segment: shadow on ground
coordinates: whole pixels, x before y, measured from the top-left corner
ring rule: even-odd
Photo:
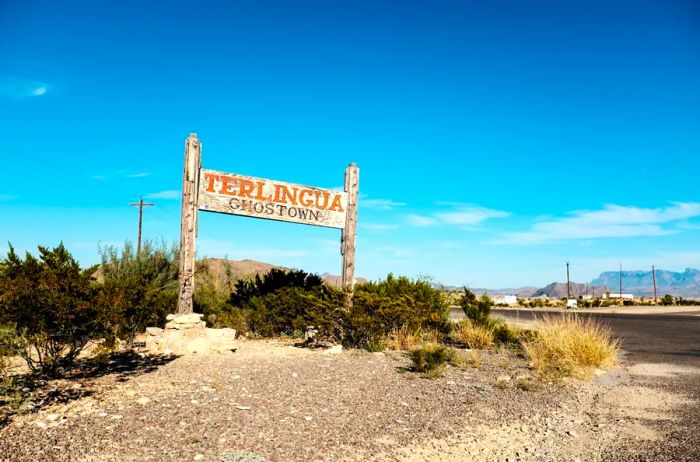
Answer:
[[[133,377],[152,372],[177,358],[173,355],[146,355],[131,351],[112,353],[103,357],[78,359],[75,363],[74,367],[67,371],[59,378],[47,378],[37,374],[16,375],[0,385],[0,429],[10,423],[15,416],[21,414],[36,413],[51,405],[62,404],[93,395],[100,387],[94,380],[106,376],[114,376],[115,382],[124,382]]]

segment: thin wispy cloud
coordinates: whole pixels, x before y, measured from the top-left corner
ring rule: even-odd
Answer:
[[[438,202],[437,205],[443,205],[450,206],[451,210],[434,213],[429,215],[424,215],[412,214],[407,217],[410,224],[414,226],[424,227],[429,226],[447,225],[458,226],[464,229],[472,229],[480,225],[487,220],[494,218],[503,218],[507,217],[511,214],[504,211],[492,209],[476,205],[457,203]]]
[[[0,77],[0,97],[20,99],[43,96],[47,94],[49,90],[49,85],[45,83],[36,80],[14,77]]]
[[[398,224],[373,223],[360,223],[361,228],[366,229],[372,231],[387,231],[392,230],[398,228]]]
[[[389,199],[367,199],[361,198],[359,202],[360,207],[362,207],[380,210],[389,210],[406,205],[405,203],[401,202],[394,201]]]
[[[157,192],[146,195],[145,198],[150,199],[179,199],[182,195],[180,190],[166,190]]]
[[[505,234],[503,239],[495,241],[499,243],[507,243],[524,245],[543,244],[567,240],[638,237],[647,236],[660,236],[672,234],[678,231],[677,227],[673,226],[674,222],[685,220],[700,216],[700,203],[696,202],[683,203],[679,202],[672,202],[669,206],[660,208],[645,208],[608,204],[599,210],[588,210],[571,212],[565,217],[538,222],[526,231]]]
[[[421,227],[433,226],[437,224],[437,220],[434,219],[428,216],[421,215],[415,214],[411,214],[407,216],[407,218],[410,225]]]
[[[100,181],[104,181],[109,179],[122,178],[142,178],[147,177],[153,174],[150,172],[146,172],[126,173],[123,171],[116,171],[103,174],[99,174],[91,175],[89,178],[93,180]]]

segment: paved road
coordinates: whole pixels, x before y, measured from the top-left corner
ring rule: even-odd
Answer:
[[[646,314],[642,315],[630,314],[586,313],[579,316],[590,316],[609,326],[617,337],[622,339],[622,349],[629,353],[629,359],[633,362],[665,362],[700,367],[700,316],[695,316],[684,314]],[[493,312],[510,320],[534,320],[550,314],[526,309],[520,310],[497,310]]]

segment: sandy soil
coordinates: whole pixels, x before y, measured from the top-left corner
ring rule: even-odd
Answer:
[[[437,461],[530,460],[700,460],[700,442],[692,419],[698,409],[697,398],[657,387],[656,382],[690,376],[696,372],[661,366],[633,365],[600,376],[593,384],[573,383],[563,386],[534,380],[525,361],[509,352],[480,352],[480,363],[463,369],[450,367],[443,378],[429,380],[405,369],[410,363],[403,353],[372,353],[351,350],[336,354],[297,348],[280,342],[241,341],[239,351],[228,356],[182,357],[173,360],[134,356],[97,373],[92,369],[77,379],[46,384],[58,396],[67,395],[27,414],[14,416],[0,432],[0,460],[24,461],[189,460],[229,461]],[[659,450],[659,441],[675,442],[651,459],[645,456]]]

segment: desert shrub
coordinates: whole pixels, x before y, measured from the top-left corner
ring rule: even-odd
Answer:
[[[253,334],[263,336],[290,335],[312,325],[319,331],[319,337],[342,343],[346,347],[362,348],[379,351],[389,346],[389,335],[400,330],[404,332],[434,329],[446,331],[449,327],[448,317],[448,307],[439,291],[431,286],[428,282],[389,275],[387,280],[358,285],[355,290],[352,305],[346,306],[343,291],[324,285],[320,277],[297,270],[286,273],[282,270],[274,269],[268,273],[249,281],[236,282],[236,290],[229,300],[232,313],[238,312],[244,315],[247,327]]]
[[[19,354],[21,344],[15,327],[11,325],[0,325],[0,383],[7,383],[9,379],[9,373],[10,359]]]
[[[468,318],[455,323],[454,328],[450,335],[453,340],[466,345],[470,348],[479,349],[485,349],[491,347],[494,342],[494,334],[490,329],[474,322]]]
[[[420,348],[409,351],[409,356],[412,362],[413,370],[418,372],[422,372],[430,377],[436,377],[441,376],[446,364],[450,363],[454,363],[458,361],[457,355],[455,350],[444,345],[440,344],[429,344]]]
[[[674,305],[675,303],[674,297],[672,295],[668,294],[667,294],[663,297],[661,298],[660,303],[665,306]]]
[[[465,287],[464,292],[459,302],[467,318],[478,324],[482,324],[489,319],[493,305],[493,301],[486,295],[478,297],[471,291]]]
[[[179,256],[177,247],[168,247],[164,244],[156,245],[146,240],[138,256],[131,242],[126,242],[121,250],[111,246],[100,249],[101,261],[99,274],[103,282],[98,298],[98,303],[101,309],[108,317],[108,322],[113,334],[132,344],[135,334],[149,326],[164,325],[166,314],[174,312],[177,304],[178,290]]]
[[[234,292],[230,295],[229,304],[236,307],[243,307],[251,303],[253,298],[262,296],[273,293],[284,288],[297,288],[306,291],[311,291],[324,285],[322,278],[316,274],[308,273],[302,270],[288,270],[277,268],[273,268],[262,276],[258,274],[253,280],[240,279],[235,283]]]
[[[291,335],[296,331],[305,331],[308,326],[313,326],[319,331],[320,336],[331,340],[340,341],[342,337],[339,319],[343,296],[342,292],[326,286],[322,286],[309,290],[297,287],[285,287],[264,295],[253,297],[244,308],[248,329],[254,334],[263,336]]]
[[[55,375],[72,364],[74,360],[87,343],[106,334],[104,317],[94,302],[97,289],[92,279],[94,268],[83,271],[62,243],[53,249],[39,246],[39,258],[27,253],[24,259],[20,258],[11,246],[0,274],[0,323],[14,326],[20,346],[20,353],[32,371]]]
[[[364,283],[355,287],[354,304],[358,301],[361,305],[366,307],[369,312],[378,313],[382,318],[382,322],[389,327],[386,331],[387,335],[392,329],[404,326],[411,328],[433,328],[445,333],[449,332],[450,325],[449,318],[449,305],[440,290],[434,288],[427,279],[417,279],[413,280],[402,276],[396,277],[390,273],[385,280]],[[390,303],[391,299],[402,303]],[[391,308],[386,307],[389,303]]]
[[[607,328],[603,327],[590,318],[583,319],[576,316],[562,316],[560,317],[548,317],[542,320],[535,334],[529,339],[523,342],[523,348],[533,365],[541,375],[548,377],[555,377],[572,376],[582,378],[588,378],[595,368],[607,368],[616,364],[619,342],[613,339],[611,331]]]
[[[490,317],[484,325],[487,328],[492,332],[493,336],[494,342],[500,345],[518,346],[521,340],[521,330],[507,323],[504,319]]]

